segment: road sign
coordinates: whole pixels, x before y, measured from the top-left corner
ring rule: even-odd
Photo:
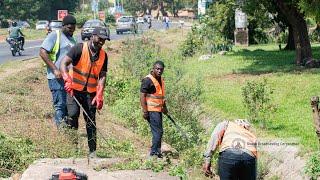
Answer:
[[[120,13],[118,13],[118,12],[114,14],[115,18],[117,19],[124,14]]]
[[[98,14],[99,19],[103,22],[105,22],[105,11],[99,11]]]
[[[58,20],[63,20],[64,17],[67,16],[68,13],[67,10],[58,10]]]
[[[92,11],[94,12],[98,12],[98,2],[94,0],[91,4]]]

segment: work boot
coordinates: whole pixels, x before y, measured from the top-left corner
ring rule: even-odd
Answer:
[[[96,151],[92,151],[94,152],[90,152],[88,156],[88,158],[93,159],[97,159],[98,157],[96,153]]]

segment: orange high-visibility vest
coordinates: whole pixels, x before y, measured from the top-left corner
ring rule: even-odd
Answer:
[[[164,81],[161,76],[161,82],[162,86],[161,87],[157,79],[150,74],[145,77],[149,77],[152,81],[156,89],[156,92],[153,94],[147,94],[146,98],[147,106],[147,110],[150,111],[157,112],[161,112],[163,108],[165,98]]]
[[[99,53],[99,58],[96,62],[91,62],[90,57],[89,51],[87,43],[83,43],[82,54],[80,59],[76,66],[74,66],[70,69],[69,73],[72,79],[72,88],[78,91],[82,91],[86,84],[87,90],[89,93],[96,92],[96,87],[98,84],[98,77],[104,63],[105,57],[105,52],[101,49]]]
[[[251,152],[256,158],[257,156],[256,143],[256,137],[250,132],[246,129],[240,126],[233,122],[229,122],[228,125],[228,126],[224,134],[220,147],[220,152],[230,148],[240,148],[245,152]]]

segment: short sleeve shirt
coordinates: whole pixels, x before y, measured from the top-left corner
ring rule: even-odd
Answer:
[[[147,77],[142,80],[140,92],[150,94],[154,94],[156,91],[156,89],[153,82],[152,81],[149,77]],[[162,86],[161,81],[162,80],[157,79],[160,85],[161,86]]]
[[[77,44],[76,43],[74,39],[70,36],[66,36],[61,30],[60,33],[60,46],[59,50],[57,54],[57,58],[54,62],[55,66],[59,69],[59,66],[62,59],[73,46]],[[49,33],[45,40],[43,42],[41,46],[41,48],[45,49],[47,52],[51,52],[53,49],[57,38],[57,34],[54,30],[53,32]],[[47,78],[50,79],[54,79],[55,77],[53,71],[50,67],[47,67]]]
[[[80,59],[82,54],[83,43],[80,43],[71,48],[71,49],[67,54],[68,57],[72,59],[72,65],[75,66],[76,66]],[[106,53],[105,54],[105,58],[104,63],[102,67],[101,71],[107,72],[108,61],[108,57]],[[97,61],[99,57],[99,53],[96,54],[96,56],[92,56],[89,52],[91,61]]]
[[[12,38],[18,38],[19,37],[19,33],[20,29],[19,27],[12,27],[14,26],[8,28],[9,36]]]

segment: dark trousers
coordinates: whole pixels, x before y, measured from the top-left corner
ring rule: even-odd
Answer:
[[[152,134],[152,144],[150,152],[150,156],[156,155],[160,155],[161,153],[161,141],[163,133],[162,118],[162,113],[160,112],[149,112],[148,122],[149,122]]]
[[[86,124],[86,128],[88,139],[88,144],[90,152],[92,152],[96,150],[96,123],[95,119],[96,107],[95,105],[91,105],[92,100],[96,94],[96,93],[81,92],[79,91],[74,90],[74,95],[88,114],[92,121],[92,122],[88,119],[87,115],[83,112],[83,114]],[[68,92],[67,99],[68,116],[73,119],[69,122],[70,127],[76,129],[78,129],[79,123],[78,121],[80,113],[80,107],[74,99],[73,96],[72,98]]]
[[[220,177],[220,180],[256,180],[257,176],[257,167],[256,158],[255,158],[244,152],[240,150],[238,152],[231,150],[226,150],[222,152],[221,151],[218,161],[218,173]]]
[[[20,42],[21,40],[21,47],[23,48],[25,42],[25,38],[22,36],[21,35],[18,39]]]

